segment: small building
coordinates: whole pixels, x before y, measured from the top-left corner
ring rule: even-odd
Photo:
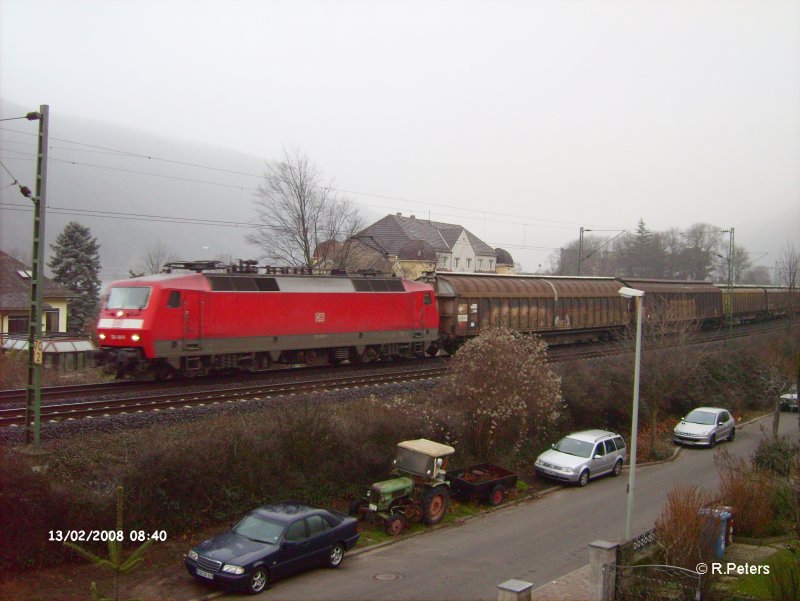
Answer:
[[[95,348],[87,338],[67,336],[67,322],[68,302],[75,296],[73,292],[58,284],[48,278],[44,278],[42,313],[42,338],[45,366],[57,367],[64,370],[78,369],[88,364],[91,353]],[[30,267],[5,252],[0,251],[0,347],[2,351],[27,351],[30,315],[31,273]]]

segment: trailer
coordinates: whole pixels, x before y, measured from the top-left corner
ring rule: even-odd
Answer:
[[[493,506],[499,506],[504,500],[508,491],[515,489],[518,479],[518,474],[500,466],[490,463],[484,463],[451,470],[446,473],[446,478],[450,483],[451,495],[463,501],[482,500]]]

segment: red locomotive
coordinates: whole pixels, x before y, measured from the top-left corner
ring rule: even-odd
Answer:
[[[197,271],[189,274],[165,273],[115,282],[110,287],[98,320],[100,344],[96,362],[114,369],[118,376],[151,374],[160,380],[175,375],[197,375],[234,369],[261,370],[274,363],[310,363],[318,360],[359,362],[386,357],[410,357],[437,353],[438,313],[431,285],[390,277],[327,275],[294,275],[285,270],[272,270],[264,275],[251,266],[229,272],[203,272],[220,266],[214,263],[179,263],[172,266]]]

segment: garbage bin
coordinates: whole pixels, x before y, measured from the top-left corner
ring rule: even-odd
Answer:
[[[700,509],[700,515],[708,517],[704,533],[713,548],[714,554],[717,559],[721,559],[725,551],[726,545],[732,543],[732,513],[729,507],[709,507]]]

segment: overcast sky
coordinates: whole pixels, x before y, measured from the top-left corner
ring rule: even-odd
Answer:
[[[156,134],[216,145],[268,159],[278,158],[284,147],[297,146],[359,204],[377,216],[396,211],[465,225],[492,245],[504,247],[529,270],[545,264],[551,250],[577,237],[579,228],[634,229],[641,216],[653,231],[703,222],[736,229],[736,240],[771,267],[782,245],[800,230],[800,0],[618,0],[362,2],[335,1],[199,0],[0,0],[0,97],[33,108],[49,103],[52,113],[90,118]]]

